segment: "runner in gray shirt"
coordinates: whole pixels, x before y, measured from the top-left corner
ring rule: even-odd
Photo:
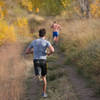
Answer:
[[[47,97],[46,89],[47,85],[46,77],[47,71],[47,64],[46,60],[47,58],[47,54],[49,56],[50,55],[54,52],[54,48],[53,47],[49,41],[45,40],[46,30],[45,29],[41,29],[40,28],[39,33],[40,38],[32,41],[31,45],[30,43],[29,45],[25,52],[26,54],[33,53],[34,53],[33,61],[34,63],[35,75],[38,76],[39,74],[39,70],[38,70],[40,67],[41,71],[41,75],[44,83],[43,87],[43,91],[42,95],[43,97]],[[49,52],[47,52],[47,48],[49,48]],[[32,49],[33,47],[33,51],[31,51]]]
[[[28,48],[34,48],[34,58],[32,59],[46,59],[47,53],[46,52],[47,48],[51,45],[50,42],[41,37],[39,39],[35,40],[33,40],[33,41],[29,46]]]

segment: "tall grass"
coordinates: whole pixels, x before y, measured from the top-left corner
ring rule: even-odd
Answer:
[[[28,19],[25,17],[20,17],[19,14],[19,5],[14,1],[16,0],[1,0],[5,3],[6,1],[5,9],[6,7],[7,15],[3,16],[4,14],[1,16],[0,17],[0,100],[22,100],[22,98],[24,94],[25,85],[23,81],[25,81],[26,76],[26,67],[27,67],[21,53],[24,52],[22,48],[24,48],[24,40],[25,42],[29,41],[28,38],[29,37],[31,37],[30,32],[29,26],[28,23]],[[20,8],[22,12],[21,11],[21,16],[25,16],[25,12],[26,13],[23,9]],[[3,10],[1,9],[0,8],[0,16],[2,11],[3,13]],[[15,8],[16,10],[17,13],[15,13]],[[1,1],[0,3],[1,4]],[[24,37],[26,38],[23,38]],[[1,7],[1,5],[0,6]]]
[[[60,47],[62,51],[64,51],[66,55],[66,64],[73,64],[77,66],[80,71],[80,73],[84,74],[84,75],[94,81],[91,82],[96,84],[95,85],[93,84],[94,85],[96,89],[100,90],[100,59],[100,28],[99,29],[100,24],[100,22],[99,24],[100,19],[91,19],[87,20],[82,20],[70,22],[69,23],[68,25],[66,21],[66,24],[63,26],[67,26],[66,27],[62,34],[61,35]]]
[[[23,64],[23,59],[20,57],[21,53],[20,55],[21,50],[20,52],[20,46],[18,44],[14,44],[12,45],[8,45],[7,47],[7,45],[0,47],[0,100],[21,100],[22,96],[24,92],[24,85],[23,80],[25,79],[25,75],[26,67],[24,63]]]

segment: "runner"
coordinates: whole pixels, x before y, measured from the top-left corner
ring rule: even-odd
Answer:
[[[28,47],[25,52],[27,54],[34,52],[34,60],[33,58],[34,65],[35,75],[38,76],[39,74],[38,68],[39,69],[40,67],[41,71],[41,75],[44,83],[43,88],[43,92],[42,96],[45,97],[47,97],[46,89],[47,85],[46,75],[47,73],[47,62],[46,61],[47,57],[45,56],[49,55],[48,56],[52,54],[54,52],[54,48],[53,47],[50,43],[49,41],[45,40],[46,30],[44,29],[40,29],[39,32],[39,37],[41,38],[32,41],[32,42]],[[47,52],[47,48],[49,48],[49,52]],[[35,50],[31,51],[33,47],[33,49]]]
[[[61,30],[61,26],[60,25],[55,22],[57,21],[54,21],[51,27],[53,30],[53,44],[54,44],[58,42],[59,31]]]

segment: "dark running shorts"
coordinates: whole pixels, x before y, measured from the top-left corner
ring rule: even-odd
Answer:
[[[40,59],[36,59],[32,62],[34,62],[34,65],[35,75],[39,75],[39,71],[38,69],[40,66],[41,70],[41,75],[44,76],[47,74],[47,64],[46,60]]]
[[[58,37],[59,33],[57,32],[53,32],[53,38],[56,37]]]

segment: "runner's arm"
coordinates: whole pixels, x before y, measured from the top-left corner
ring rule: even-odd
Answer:
[[[33,53],[33,51],[34,41],[32,41],[29,45],[25,51],[25,54],[29,54]]]
[[[62,28],[60,24],[59,27],[60,31]]]
[[[51,28],[53,28],[53,24],[52,23]]]
[[[48,56],[52,54],[54,51],[54,49],[52,45],[51,45],[48,47],[50,51],[48,52],[47,53]]]
[[[25,54],[29,54],[33,53],[33,50],[30,48],[28,48],[25,50]]]

